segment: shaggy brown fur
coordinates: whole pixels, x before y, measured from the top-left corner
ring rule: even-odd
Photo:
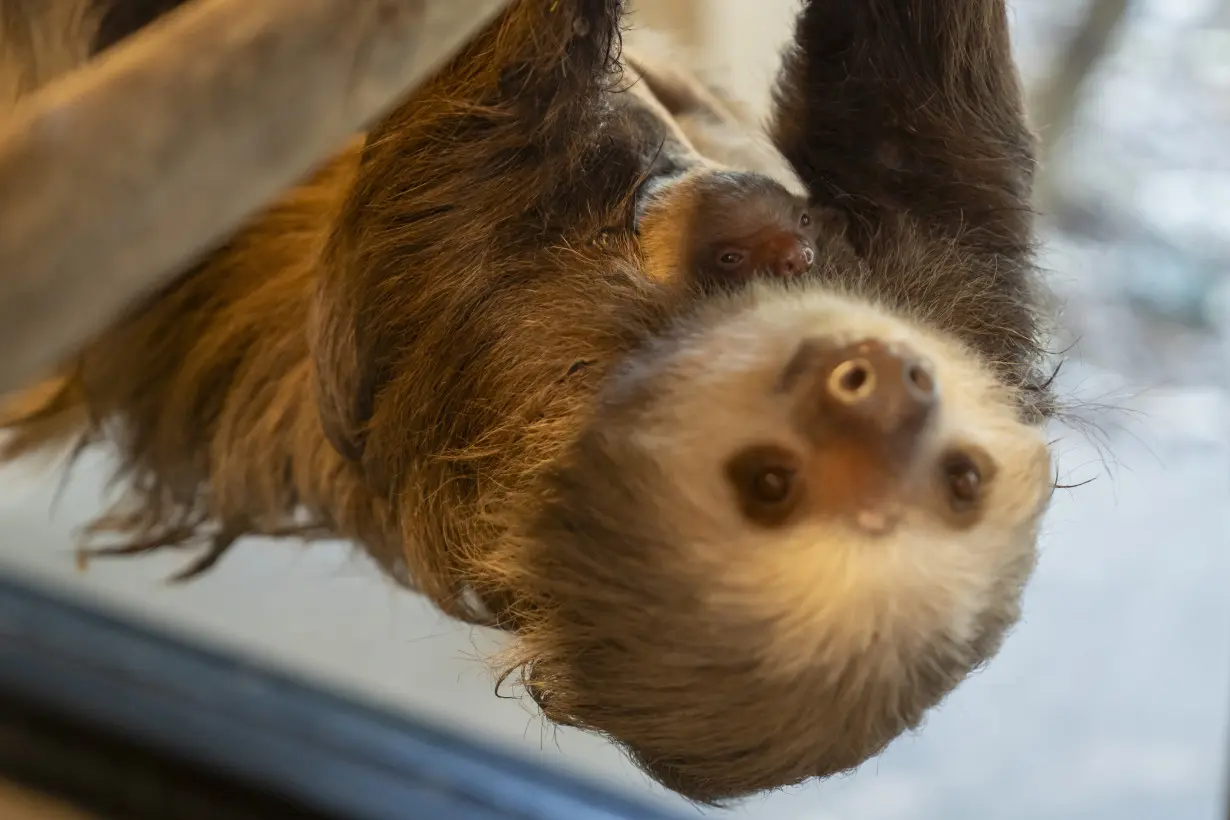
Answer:
[[[818,0],[805,4],[777,96],[774,137],[816,205],[840,215],[834,253],[823,250],[807,283],[707,297],[648,278],[634,228],[636,196],[653,152],[644,132],[611,98],[618,81],[618,0],[521,0],[420,91],[224,246],[85,347],[49,399],[29,398],[12,422],[10,457],[80,435],[112,445],[131,498],[104,526],[148,547],[212,541],[211,559],[234,538],[250,533],[321,532],[356,540],[393,577],[420,590],[450,615],[514,632],[510,663],[550,720],[606,733],[659,781],[697,801],[718,801],[842,771],[878,752],[992,654],[1015,617],[1046,485],[1045,452],[1029,427],[1049,406],[1035,376],[1038,331],[1030,263],[1031,138],[1024,123],[1002,0]],[[941,433],[988,431],[1000,472],[984,516],[958,527],[928,511],[886,544],[816,518],[794,530],[763,533],[725,509],[702,454],[736,452],[727,438],[772,418],[757,389],[821,320],[842,332],[901,337],[931,357],[959,425]],[[825,556],[843,555],[842,585]],[[670,455],[692,434],[704,447]]]
[[[92,39],[100,23],[100,14],[91,3],[78,0],[51,2],[47,0],[0,0],[0,111],[5,110],[20,97],[32,92],[54,77],[70,70],[87,60],[92,50]]]

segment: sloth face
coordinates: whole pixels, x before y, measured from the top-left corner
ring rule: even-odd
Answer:
[[[697,569],[705,606],[769,623],[777,640],[765,641],[765,664],[792,673],[807,669],[817,659],[856,654],[883,662],[889,671],[940,644],[969,648],[983,639],[985,613],[1001,609],[1004,582],[1032,563],[1035,535],[1051,486],[1050,459],[1041,431],[1020,422],[1013,395],[960,346],[862,303],[817,293],[802,299],[777,300],[762,289],[747,308],[686,338],[641,386],[631,385],[626,447],[652,463],[653,488],[643,507],[674,532],[680,558]]]
[[[641,355],[614,379],[569,465],[557,476],[529,558],[540,581],[542,607],[521,648],[533,659],[527,683],[550,717],[607,733],[666,785],[702,801],[736,796],[854,767],[905,730],[998,648],[1006,629],[1018,619],[1020,592],[1033,566],[1039,521],[1051,493],[1050,457],[1040,430],[1022,423],[1014,395],[960,344],[868,304],[815,290],[798,292],[763,285],[716,304],[681,332]]]
[[[779,183],[762,174],[701,168],[658,182],[645,197],[637,227],[647,275],[658,282],[681,278],[710,289],[722,287],[740,288],[755,278],[795,279],[809,272],[816,262],[819,226],[805,198],[793,194]]]
[[[682,187],[691,195],[693,212],[686,233],[688,248],[684,264],[706,282],[739,286],[754,277],[794,278],[807,273],[815,263],[818,238],[817,225],[805,198],[794,195],[778,183],[760,174],[717,172],[686,181]],[[653,211],[645,221],[652,223]]]

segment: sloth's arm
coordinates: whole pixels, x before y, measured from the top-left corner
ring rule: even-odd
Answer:
[[[531,287],[534,273],[550,267],[543,257],[571,244],[588,219],[600,219],[605,202],[628,185],[619,175],[635,170],[602,154],[613,150],[604,130],[604,90],[614,77],[622,3],[617,0],[519,0],[431,81],[370,131],[354,186],[341,210],[324,253],[312,340],[318,379],[317,404],[330,442],[345,456],[364,463],[370,473],[394,470],[375,449],[373,434],[383,422],[374,416],[384,394],[398,395],[397,380],[438,381],[468,368],[492,346],[506,345],[499,336],[512,317],[509,303]],[[438,419],[415,420],[416,407],[389,411],[398,427],[421,423],[438,429]],[[407,352],[415,349],[432,353],[433,364]]]
[[[794,43],[786,57],[777,94],[773,129],[775,141],[820,203],[835,205],[848,214],[855,243],[865,254],[875,237],[893,217],[904,214],[937,238],[969,242],[970,249],[1021,256],[1029,243],[1030,221],[1026,211],[1033,174],[1033,139],[1025,121],[1018,76],[1011,55],[1004,0],[808,0],[797,24]]]
[[[1026,122],[1018,76],[1012,59],[1004,0],[808,0],[797,23],[794,43],[787,54],[776,95],[772,129],[775,142],[805,182],[815,203],[845,215],[846,236],[867,267],[859,279],[865,289],[972,345],[1008,382],[1020,385],[1042,405],[1048,400],[1040,371],[1042,327],[1039,296],[1045,291],[1032,263],[1034,239],[1030,201],[1034,164],[1034,140]]]

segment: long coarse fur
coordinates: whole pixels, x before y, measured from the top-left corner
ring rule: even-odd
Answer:
[[[393,577],[420,590],[448,614],[523,634],[523,679],[550,719],[609,733],[656,778],[698,801],[720,800],[855,766],[905,728],[956,681],[930,680],[884,724],[854,730],[848,743],[812,746],[771,690],[726,692],[731,735],[720,739],[689,731],[703,716],[673,712],[670,668],[646,669],[637,688],[577,674],[577,668],[614,670],[621,657],[618,642],[591,643],[541,614],[543,600],[584,593],[591,619],[605,619],[615,635],[620,618],[635,618],[613,586],[607,601],[577,590],[574,575],[538,562],[532,590],[517,587],[517,514],[539,508],[544,483],[583,430],[606,374],[690,312],[699,296],[650,281],[643,273],[631,206],[653,142],[611,103],[620,81],[618,0],[520,0],[429,83],[203,262],[92,341],[43,391],[16,400],[8,458],[81,436],[111,446],[130,497],[100,526],[144,546],[212,542],[211,560],[235,538],[251,533],[327,533],[355,540]],[[1022,398],[1022,416],[1045,414],[1050,402],[1036,375],[1039,329],[1031,263],[1032,138],[1024,122],[1002,0],[817,0],[805,3],[776,95],[772,138],[819,206],[841,215],[837,230],[857,257],[821,259],[816,277],[842,290],[888,303],[975,349]],[[631,580],[645,567],[623,553],[604,556],[606,574]],[[754,749],[731,742],[754,719],[756,733],[798,740]]]
[[[71,70],[88,60],[94,49],[94,39],[101,21],[101,12],[88,0],[73,0],[54,2],[47,0],[3,0],[0,4],[0,113],[9,108],[21,97],[31,93],[53,78]]]

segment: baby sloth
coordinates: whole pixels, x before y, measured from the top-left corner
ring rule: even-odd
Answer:
[[[616,108],[630,124],[645,152],[648,170],[636,193],[634,224],[646,272],[652,280],[696,287],[708,291],[741,287],[756,277],[791,279],[811,270],[817,258],[821,227],[807,201],[802,184],[778,156],[776,160],[729,152],[717,157],[700,154],[693,140],[705,133],[699,129],[684,130],[669,108],[654,90],[662,86],[648,72],[643,61],[628,61],[625,68],[626,88],[616,98]],[[737,167],[726,162],[743,160]]]
[[[664,282],[681,276],[706,288],[743,285],[757,275],[790,279],[811,270],[817,258],[818,227],[805,198],[790,193],[782,184],[762,174],[703,166],[676,176],[655,179],[646,183],[639,207],[638,231],[649,276]]]

